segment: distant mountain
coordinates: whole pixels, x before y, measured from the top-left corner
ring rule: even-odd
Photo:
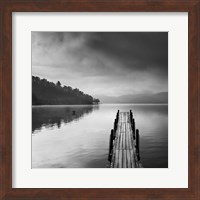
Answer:
[[[107,96],[98,96],[99,99],[101,99],[101,103],[168,103],[168,92],[159,92],[161,93],[151,94],[141,94],[129,95],[125,95],[117,97]]]
[[[93,97],[89,95],[84,93],[78,89],[74,89],[69,86],[61,86],[61,84],[59,81],[55,84],[45,79],[41,79],[37,77],[32,76],[32,105],[79,105],[94,104],[98,104],[100,100],[93,98]]]

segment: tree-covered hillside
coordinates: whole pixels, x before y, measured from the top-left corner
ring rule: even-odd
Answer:
[[[100,100],[96,99],[95,99],[91,96],[87,94],[85,94],[81,91],[78,90],[80,89],[73,89],[69,86],[62,86],[60,82],[59,81],[55,84],[52,82],[50,82],[45,79],[41,79],[38,77],[32,76],[32,105],[75,105],[98,104]]]

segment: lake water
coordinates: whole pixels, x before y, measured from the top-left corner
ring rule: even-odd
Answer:
[[[121,111],[128,111],[132,109],[136,124],[136,128],[139,129],[140,135],[140,152],[141,162],[144,168],[168,168],[168,106],[166,105],[113,104],[99,104],[101,105],[87,106],[32,106],[32,168],[105,168],[108,163],[107,159],[108,157],[109,140],[110,132],[113,127],[114,120],[118,109]]]

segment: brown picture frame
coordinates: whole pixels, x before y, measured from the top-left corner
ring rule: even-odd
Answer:
[[[200,138],[200,106],[200,30],[200,0],[142,0],[138,1],[132,0],[127,0],[123,1],[119,0],[70,0],[1,0],[0,3],[0,151],[1,156],[0,159],[0,199],[12,200],[16,199],[20,200],[25,199],[29,200],[34,199],[46,199],[50,200],[67,199],[85,199],[98,200],[102,199],[109,200],[117,200],[121,199],[126,200],[138,200],[147,199],[151,200],[162,199],[167,199],[176,200],[174,199],[196,200],[200,200],[200,150],[199,146]],[[188,188],[169,188],[163,189],[159,188],[145,189],[128,188],[120,189],[113,188],[107,189],[102,188],[94,189],[83,189],[77,188],[71,189],[67,188],[63,189],[28,189],[12,188],[12,100],[12,12],[85,12],[91,12],[188,12],[189,24],[188,28],[189,36],[189,65],[188,70],[189,74],[188,79],[189,85],[188,106],[189,110],[188,123],[189,152],[188,171],[189,177]],[[180,71],[181,74],[181,66]]]

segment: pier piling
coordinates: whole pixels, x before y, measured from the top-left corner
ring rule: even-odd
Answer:
[[[110,162],[112,158],[113,146],[114,132],[113,128],[111,131],[110,137],[109,148],[109,152],[108,159]]]

